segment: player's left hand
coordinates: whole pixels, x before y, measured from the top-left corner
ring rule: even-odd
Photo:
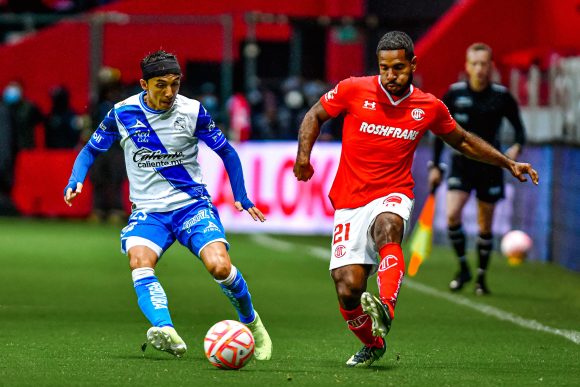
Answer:
[[[539,181],[539,176],[536,170],[532,168],[531,164],[525,163],[513,162],[511,166],[510,171],[512,175],[522,182],[524,182],[528,180],[525,175],[529,175],[533,183],[537,185]]]
[[[257,208],[258,207],[253,206],[247,209],[248,213],[251,215],[254,220],[255,221],[259,220],[263,223],[266,219],[262,212]],[[240,201],[236,201],[235,203],[234,201],[234,205],[237,210],[241,212],[245,210],[244,209],[241,202]]]
[[[74,198],[82,192],[83,184],[79,182],[71,182],[73,183],[69,183],[65,189],[64,202],[70,207],[72,206],[72,202]]]

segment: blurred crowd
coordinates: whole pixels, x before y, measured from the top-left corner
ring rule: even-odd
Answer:
[[[93,8],[111,3],[118,0],[0,0],[0,15],[5,14],[9,15],[14,14],[21,17],[13,17],[6,19],[0,19],[0,43],[12,43],[20,41],[23,37],[39,29],[50,25],[64,17],[77,14],[88,11]],[[27,18],[25,14],[32,14],[39,16],[35,18]]]
[[[107,4],[116,0],[25,0],[0,0],[0,11],[10,13],[64,13],[74,13],[86,11],[94,7]]]

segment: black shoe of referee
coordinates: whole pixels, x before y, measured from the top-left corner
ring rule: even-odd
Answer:
[[[471,272],[468,270],[462,270],[457,273],[455,277],[449,284],[449,289],[452,291],[458,291],[462,289],[466,283],[468,283],[472,278]]]

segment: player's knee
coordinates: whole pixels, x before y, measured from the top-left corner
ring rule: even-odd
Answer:
[[[220,280],[226,279],[229,275],[231,271],[231,264],[228,254],[217,254],[210,257],[206,257],[206,267],[208,271],[215,279]]]
[[[337,294],[340,304],[347,309],[354,309],[360,302],[360,298],[362,294],[366,289],[366,280],[362,280],[352,273],[339,272],[333,271],[333,281],[334,279]]]
[[[404,221],[399,215],[391,213],[383,213],[376,218],[373,230],[373,236],[377,246],[381,246],[387,243],[401,243],[404,229]]]
[[[231,263],[230,265],[228,261],[226,265],[226,263],[220,263],[214,266],[210,269],[208,267],[208,269],[210,273],[215,279],[220,280],[226,279],[229,275],[231,271]]]
[[[129,250],[128,255],[129,259],[129,263],[131,270],[139,268],[148,267],[155,267],[156,262],[158,257],[145,249],[142,249],[138,247],[134,247]]]

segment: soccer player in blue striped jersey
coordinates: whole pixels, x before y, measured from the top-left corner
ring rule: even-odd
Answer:
[[[142,78],[139,82],[144,91],[116,104],[107,115],[77,157],[68,183],[64,191],[64,200],[68,206],[82,190],[83,182],[96,157],[107,150],[118,138],[124,151],[127,174],[129,179],[132,210],[127,226],[121,231],[121,249],[128,256],[139,307],[152,326],[147,333],[147,340],[154,348],[181,357],[188,348],[176,331],[169,312],[167,296],[155,273],[155,267],[164,252],[177,240],[200,259],[237,311],[240,321],[249,327],[255,337],[255,357],[259,360],[271,359],[272,342],[259,316],[253,307],[247,284],[239,270],[232,264],[228,251],[229,246],[218,214],[203,183],[201,170],[197,160],[198,143],[200,139],[221,157],[229,176],[235,200],[234,206],[240,211],[246,210],[255,221],[265,221],[264,215],[247,197],[239,156],[199,101],[178,95],[182,73],[176,57],[160,49],[141,60]]]

